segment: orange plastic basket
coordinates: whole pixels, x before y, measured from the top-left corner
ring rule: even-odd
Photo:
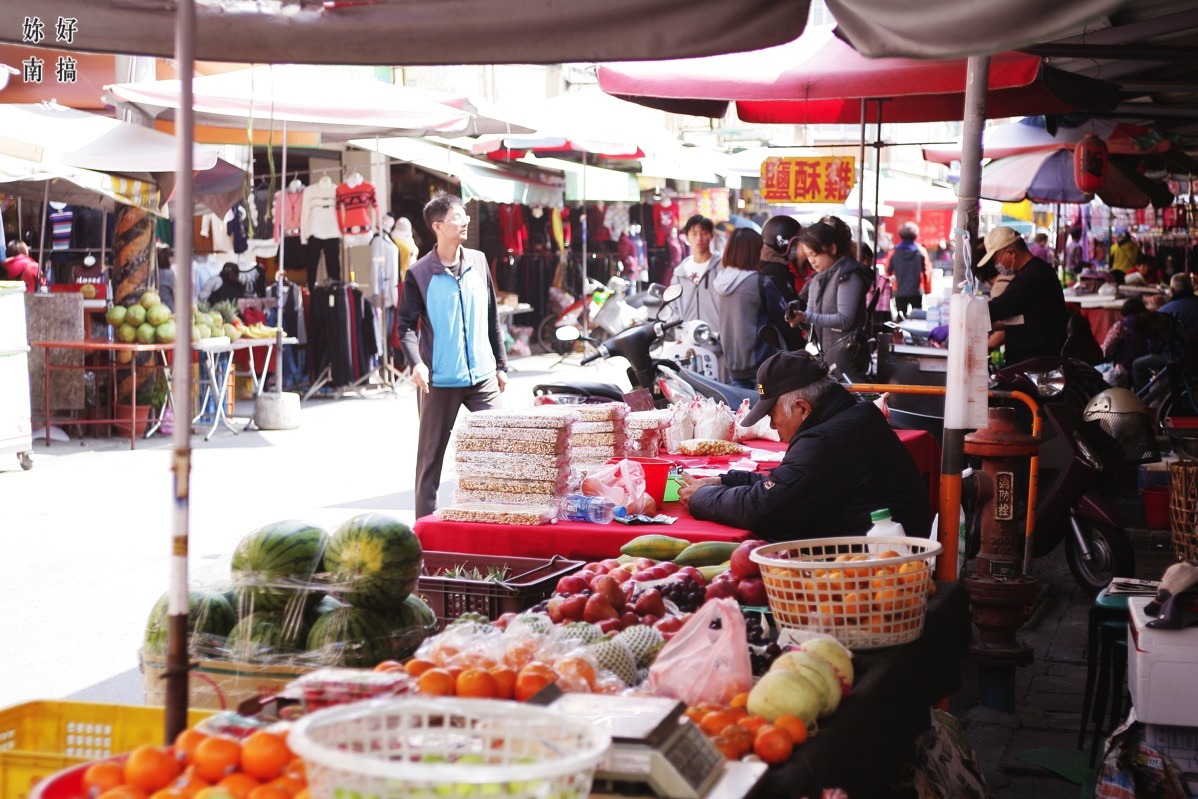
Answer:
[[[871,649],[906,643],[922,635],[928,594],[934,587],[934,561],[943,548],[934,540],[919,538],[881,536],[873,537],[856,536],[780,542],[759,547],[751,553],[752,560],[760,565],[769,605],[780,627],[829,634],[851,649]]]

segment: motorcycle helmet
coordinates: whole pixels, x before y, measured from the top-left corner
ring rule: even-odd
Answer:
[[[762,228],[761,234],[763,239],[763,243],[780,255],[786,255],[791,239],[802,233],[802,225],[792,217],[783,215],[773,217],[766,221]]]
[[[1083,412],[1083,421],[1098,425],[1118,446],[1118,454],[1123,463],[1147,463],[1159,460],[1160,455],[1150,416],[1147,409],[1139,397],[1127,388],[1110,388],[1100,392],[1090,399]]]

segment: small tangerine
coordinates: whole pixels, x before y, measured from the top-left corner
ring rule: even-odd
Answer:
[[[753,741],[753,751],[767,764],[776,765],[784,762],[789,759],[793,751],[793,742],[787,733],[781,729],[771,724],[767,724],[758,731]]]
[[[443,668],[436,667],[428,670],[421,674],[417,682],[417,688],[422,694],[437,696],[453,696],[456,689],[456,678],[451,672]]]
[[[513,699],[515,686],[518,673],[515,669],[502,665],[498,665],[493,667],[489,670],[492,677],[495,681],[497,690],[496,697],[502,699]]]
[[[178,776],[180,767],[173,754],[165,748],[146,745],[139,747],[132,752],[124,764],[124,782],[151,793],[166,787]]]
[[[89,796],[98,796],[125,783],[124,769],[122,765],[111,761],[103,761],[92,764],[85,770],[82,780],[84,787],[88,789]]]
[[[430,660],[422,658],[412,658],[403,666],[406,673],[413,677],[418,677],[428,670],[437,666],[437,664]]]
[[[241,744],[236,740],[222,736],[211,736],[197,745],[194,756],[194,765],[196,776],[209,783],[216,782],[236,770],[240,764]]]
[[[236,772],[225,777],[216,784],[225,790],[236,799],[247,799],[249,793],[260,784],[258,780],[245,773],[240,772]]]
[[[808,735],[808,729],[806,724],[796,716],[785,714],[774,719],[773,724],[787,734],[790,738],[793,745],[798,746],[806,742]]]
[[[498,693],[498,687],[494,678],[486,668],[478,667],[473,667],[463,670],[456,680],[456,695],[460,697],[479,698],[496,698]]]
[[[282,737],[270,732],[259,730],[247,737],[241,744],[240,767],[243,772],[261,781],[271,780],[279,776],[295,756],[291,751]]]

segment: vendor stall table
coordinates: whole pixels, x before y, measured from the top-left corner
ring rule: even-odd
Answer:
[[[1124,299],[1104,298],[1100,300],[1096,297],[1084,299],[1066,295],[1066,302],[1078,310],[1089,323],[1097,343],[1102,344],[1109,330],[1121,317],[1121,309]]]
[[[231,424],[223,398],[227,396],[231,379],[234,373],[232,366],[233,353],[246,351],[249,359],[249,375],[252,380],[252,392],[254,397],[259,396],[262,391],[276,341],[274,337],[254,339],[244,338],[231,342],[213,342],[200,340],[192,346],[199,355],[204,379],[204,388],[192,424],[198,423],[211,407],[211,426],[203,439],[207,442],[222,424],[234,434],[241,432]],[[266,348],[260,366],[255,356],[255,350]],[[293,337],[283,338],[283,344],[295,344],[298,340]],[[252,418],[245,427],[254,424]]]
[[[749,536],[747,530],[695,519],[678,503],[665,503],[660,512],[677,518],[676,524],[668,525],[627,526],[616,522],[605,525],[559,521],[553,524],[537,526],[449,522],[428,515],[416,521],[414,530],[426,550],[476,554],[547,558],[559,555],[573,559],[594,560],[617,556],[622,545],[638,535],[657,532],[694,542],[711,541],[740,541]],[[926,431],[894,430],[912,454],[920,471],[928,482],[930,507],[937,507],[939,475],[939,448],[934,438]],[[779,442],[752,440],[744,443],[751,448],[783,451],[786,445]],[[703,465],[708,459],[669,455],[664,456],[690,467]],[[757,470],[768,472],[776,463],[761,463]]]

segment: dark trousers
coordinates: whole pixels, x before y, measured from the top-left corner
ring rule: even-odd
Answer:
[[[894,298],[896,312],[906,314],[910,308],[918,309],[922,309],[922,295],[916,294],[914,295],[895,295]]]
[[[439,388],[432,386],[426,395],[417,390],[418,411],[420,415],[415,484],[415,512],[418,519],[431,513],[436,509],[437,493],[440,483],[444,456],[459,409],[464,405],[470,412],[499,407],[500,392],[497,378],[493,376],[487,380],[469,387],[457,388]]]
[[[282,242],[283,268],[289,270],[306,270],[308,262],[307,248],[301,244],[299,236],[285,236]]]
[[[321,252],[324,254],[327,276],[330,281],[341,281],[340,256],[340,239],[322,239],[310,236],[307,246],[307,283],[310,291],[315,287]]]

